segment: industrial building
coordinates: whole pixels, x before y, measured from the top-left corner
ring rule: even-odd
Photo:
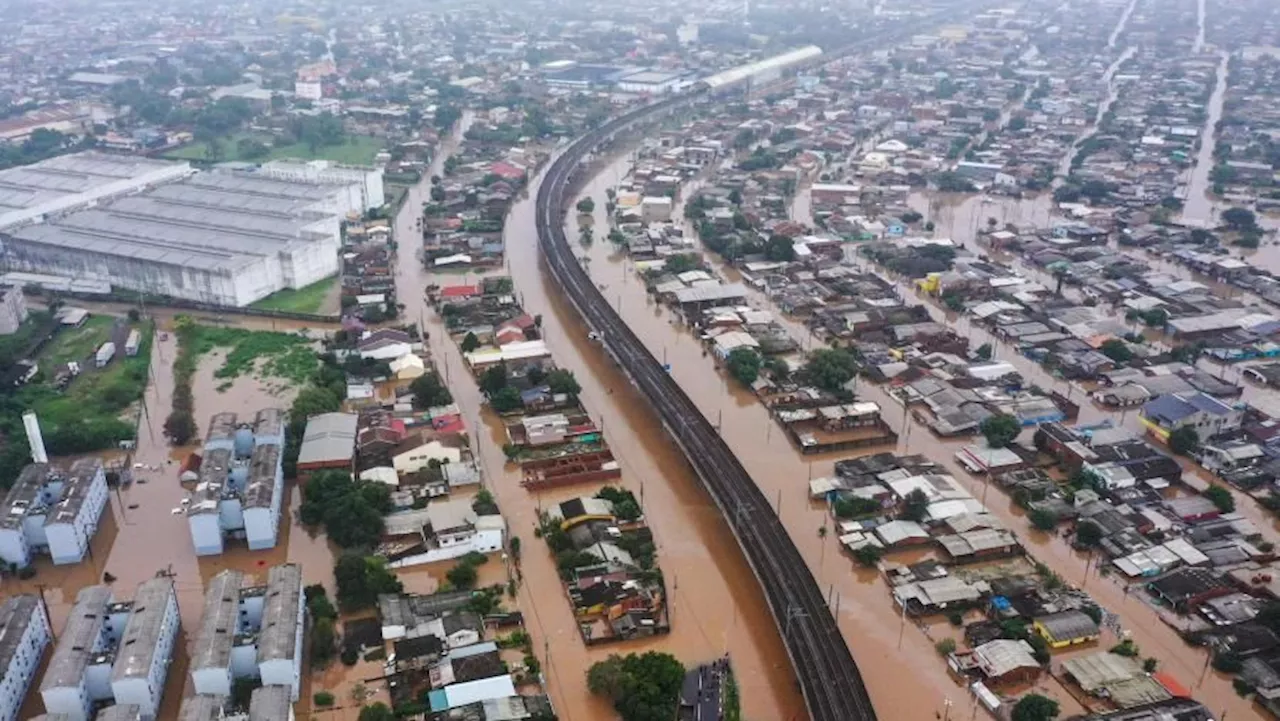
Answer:
[[[749,91],[756,87],[762,86],[779,79],[786,73],[791,72],[813,61],[824,53],[819,47],[810,45],[742,66],[732,68],[708,77],[701,81],[713,92],[728,91],[742,86]]]
[[[359,214],[382,203],[381,170],[289,163],[196,172],[186,164],[84,152],[0,172],[0,260],[9,270],[71,277],[108,283],[117,288],[219,305],[244,306],[279,290],[300,288],[337,273],[341,222],[351,213]]]
[[[25,594],[10,597],[0,605],[0,667],[3,671],[3,676],[0,680],[0,721],[15,721],[29,687],[51,638],[50,622],[44,606],[35,595]]]
[[[149,720],[156,718],[180,626],[180,619],[175,588],[171,578],[157,577],[140,584],[132,602],[114,602],[110,588],[104,585],[87,587],[79,593],[41,684],[41,695],[49,715],[65,714],[67,721],[89,721],[94,707],[106,703],[138,706],[138,717]]]
[[[385,203],[382,169],[373,167],[343,165],[324,160],[303,161],[299,160],[280,159],[267,162],[259,168],[258,174],[278,180],[334,186],[347,194],[346,203],[350,211],[358,214],[380,207]]]
[[[283,435],[285,423],[285,411],[273,408],[258,411],[252,424],[240,423],[235,413],[220,413],[211,417],[197,483],[189,498],[187,517],[196,555],[215,555],[224,552],[226,537],[244,538],[252,551],[273,548],[277,542],[283,492]]]
[[[78,563],[86,556],[108,500],[108,491],[104,469],[100,460],[92,458],[76,460],[68,470],[47,462],[35,462],[24,467],[6,495],[0,513],[0,559],[7,565],[22,568],[29,566],[36,554],[49,554],[55,565]]]
[[[266,687],[277,686],[285,689],[287,701],[297,700],[301,681],[301,656],[305,609],[303,597],[301,567],[296,564],[284,564],[269,569],[266,585],[260,586],[244,586],[245,574],[234,570],[225,570],[214,577],[206,592],[203,616],[190,664],[192,683],[197,694],[219,697],[230,696],[235,678],[258,678]]]

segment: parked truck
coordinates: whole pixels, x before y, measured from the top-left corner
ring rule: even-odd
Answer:
[[[95,357],[96,365],[98,368],[102,368],[109,364],[116,352],[116,347],[114,342],[109,341],[102,344],[98,350]]]
[[[139,329],[132,329],[129,334],[125,344],[125,355],[132,358],[138,354],[141,341],[141,335]]]

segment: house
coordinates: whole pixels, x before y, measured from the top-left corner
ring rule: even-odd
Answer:
[[[1139,417],[1140,421],[1154,435],[1166,443],[1173,431],[1189,427],[1195,430],[1199,438],[1206,440],[1223,432],[1238,429],[1243,421],[1243,409],[1232,407],[1213,397],[1203,393],[1165,394],[1143,404]]]
[[[1024,640],[997,639],[976,647],[972,652],[973,665],[982,675],[985,682],[989,685],[1013,685],[1031,682],[1038,677],[1042,669],[1034,657],[1032,647]]]
[[[439,465],[461,463],[463,450],[466,446],[465,438],[456,434],[436,434],[432,432],[419,432],[410,435],[401,441],[391,453],[392,466],[400,475],[408,475],[428,467],[434,461]]]
[[[449,500],[436,500],[429,503],[426,510],[428,519],[428,533],[441,548],[469,542],[476,532],[477,513],[472,509],[470,499],[460,498]]]
[[[1196,567],[1184,567],[1173,571],[1147,584],[1148,590],[1159,599],[1177,611],[1184,612],[1211,599],[1231,593],[1236,589],[1217,573],[1208,569]]]
[[[461,611],[443,615],[427,623],[424,628],[427,635],[434,636],[443,641],[447,649],[455,649],[480,643],[483,633],[483,622],[479,616],[466,611]]]
[[[412,380],[418,378],[426,373],[426,365],[424,360],[420,356],[413,354],[406,354],[392,360],[390,364],[390,368],[393,375],[397,380]]]
[[[368,332],[358,341],[357,350],[362,358],[380,360],[392,360],[412,353],[414,343],[407,332],[395,329],[380,329],[375,331]]]
[[[1053,648],[1058,649],[1096,641],[1100,635],[1099,626],[1091,617],[1079,610],[1069,610],[1034,618],[1032,628]]]

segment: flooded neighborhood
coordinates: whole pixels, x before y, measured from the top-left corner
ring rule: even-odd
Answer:
[[[0,608],[0,719],[640,720],[943,719],[1219,721],[1280,715],[1280,285],[1277,81],[1280,5],[1216,0],[910,0],[769,6],[418,5],[10,8],[0,91]]]

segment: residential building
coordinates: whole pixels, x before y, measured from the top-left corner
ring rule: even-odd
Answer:
[[[180,623],[175,587],[171,578],[157,577],[140,585],[134,599],[129,618],[118,647],[111,675],[112,694],[117,704],[135,704],[141,707],[143,718],[154,719],[159,709]]]
[[[353,466],[357,433],[358,415],[334,412],[317,415],[309,418],[297,461],[298,474],[305,474],[320,470],[331,469],[351,471]]]
[[[285,687],[291,700],[297,700],[301,678],[301,649],[305,610],[302,593],[301,567],[296,564],[284,564],[269,569],[266,585],[245,586],[245,574],[234,570],[225,570],[214,577],[206,593],[203,618],[190,663],[193,686],[197,694],[224,697],[230,696],[235,678],[260,678],[265,685]]]
[[[24,468],[6,495],[0,520],[0,558],[5,564],[27,567],[37,553],[50,555],[55,565],[79,563],[86,555],[108,500],[108,492],[104,470],[100,460],[93,458],[76,460],[67,470],[49,463],[32,463]]]
[[[180,626],[176,592],[172,579],[160,576],[140,584],[132,602],[114,602],[110,588],[104,585],[88,587],[80,591],[41,684],[41,694],[48,714],[64,714],[67,721],[88,721],[96,704],[112,701],[118,705],[137,705],[141,719],[156,719]]]
[[[29,315],[22,289],[16,285],[2,285],[0,289],[0,335],[8,335],[16,332]]]
[[[226,537],[244,538],[252,551],[275,547],[277,541],[283,491],[283,431],[286,416],[284,410],[269,408],[257,412],[252,423],[239,423],[235,413],[218,413],[211,419],[196,487],[191,494],[186,512],[196,555],[215,555],[223,552]]]
[[[403,475],[415,473],[427,467],[434,461],[438,464],[452,464],[461,462],[465,440],[457,434],[430,434],[418,433],[409,436],[400,442],[392,453],[392,465],[396,472]]]
[[[44,606],[38,597],[28,594],[11,596],[0,605],[0,667],[3,671],[3,676],[0,680],[0,721],[16,721],[19,712],[44,653],[52,637],[51,625]]]
[[[1201,440],[1206,440],[1220,433],[1240,428],[1243,419],[1244,411],[1203,393],[1164,394],[1144,404],[1140,414],[1140,420],[1151,433],[1166,442],[1172,432],[1187,427],[1194,429]]]
[[[1100,635],[1099,625],[1090,617],[1079,610],[1069,610],[1034,618],[1033,623],[1034,630],[1040,634],[1051,647],[1057,649],[1096,641]]]
[[[296,690],[291,697],[290,689],[286,686],[272,685],[264,685],[251,692],[248,721],[292,721],[295,719],[291,702],[296,699]]]

